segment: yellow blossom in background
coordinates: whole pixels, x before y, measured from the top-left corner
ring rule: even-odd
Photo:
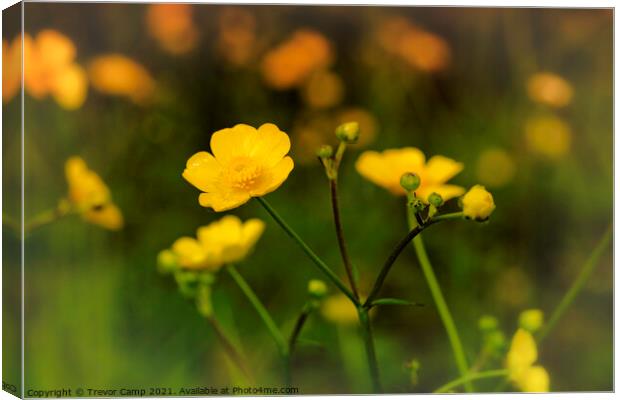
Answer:
[[[305,29],[299,29],[293,33],[289,39],[267,53],[261,63],[262,74],[267,84],[274,89],[283,90],[298,86],[311,76],[314,71],[325,68],[331,64],[333,56],[330,42],[321,34],[313,30]]]
[[[344,95],[344,84],[341,78],[336,74],[330,71],[321,70],[314,73],[304,85],[302,89],[302,95],[304,100],[310,107],[317,108],[326,108],[331,107],[340,103]]]
[[[87,95],[88,79],[81,66],[75,63],[76,49],[71,39],[61,33],[54,30],[47,29],[39,32],[33,40],[28,34],[24,35],[23,47],[24,55],[24,86],[29,95],[37,99],[42,99],[51,94],[61,107],[72,110],[79,108],[84,102]]]
[[[358,313],[354,304],[343,294],[336,294],[326,298],[321,305],[321,313],[325,319],[333,323],[341,325],[356,325],[358,322]]]
[[[218,31],[217,46],[219,52],[227,62],[235,66],[242,66],[247,64],[255,55],[256,29],[256,20],[253,14],[247,10],[241,7],[223,7],[218,15]]]
[[[531,118],[526,121],[525,128],[525,137],[527,146],[531,151],[550,158],[555,159],[560,158],[569,152],[572,139],[572,132],[570,127],[565,121],[558,117],[553,115],[544,115]]]
[[[520,327],[530,332],[534,332],[538,330],[542,327],[544,319],[544,314],[542,310],[536,309],[529,309],[522,312],[519,316],[519,323]]]
[[[215,132],[211,138],[210,145],[212,154],[204,151],[194,154],[188,161],[182,177],[203,192],[199,197],[199,204],[219,212],[235,208],[245,203],[252,197],[259,197],[276,190],[286,179],[293,168],[293,160],[287,154],[290,149],[290,141],[288,135],[280,130],[276,125],[268,123],[262,125],[257,129],[248,125],[241,124]]]
[[[477,161],[476,172],[478,180],[482,183],[490,187],[498,188],[504,186],[514,178],[516,171],[516,166],[513,159],[508,152],[500,148],[489,148],[481,153]]]
[[[537,361],[538,355],[536,343],[531,333],[523,329],[518,329],[513,338],[506,359],[506,364],[509,374],[509,379],[521,390],[525,392],[549,392],[549,378],[548,374],[544,368],[533,364]]]
[[[377,39],[381,47],[388,53],[400,58],[413,67],[426,72],[433,72],[445,69],[449,64],[451,57],[451,51],[449,46],[444,39],[413,24],[404,17],[393,17],[385,20],[380,24],[376,32]]]
[[[495,209],[495,204],[492,195],[481,185],[475,185],[464,195],[462,199],[463,213],[465,217],[477,220],[486,220]]]
[[[82,158],[75,156],[68,158],[65,164],[65,173],[69,188],[68,193],[68,200],[76,211],[81,215],[84,220],[111,230],[117,230],[123,228],[123,218],[121,213],[117,206],[112,202],[110,192],[107,186],[98,175],[94,171],[90,170]]]
[[[9,101],[18,93],[21,86],[21,60],[22,50],[21,37],[17,36],[10,44],[4,39],[2,43],[2,61],[2,98],[5,103]]]
[[[533,101],[553,107],[562,107],[568,105],[571,101],[573,97],[573,89],[570,83],[557,74],[545,72],[546,73],[537,73],[531,76],[527,82],[527,91],[529,96]]]
[[[292,131],[292,136],[294,137],[292,153],[296,162],[305,165],[311,165],[318,163],[316,152],[321,145],[328,143],[334,138],[333,134],[335,126],[337,126],[329,115],[321,113],[310,118],[298,120],[295,124]]]
[[[150,101],[154,94],[155,88],[155,82],[148,71],[141,65],[135,61],[123,55],[117,54],[108,54],[97,57],[91,61],[88,72],[93,88],[105,94],[127,97],[136,104],[144,104]]]
[[[379,126],[377,119],[368,111],[361,108],[350,108],[340,111],[337,116],[335,124],[336,126],[351,121],[355,121],[359,124],[360,130],[360,136],[358,140],[354,145],[360,147],[364,147],[372,143],[376,137],[378,132]]]
[[[389,149],[379,153],[375,151],[367,151],[361,154],[355,165],[358,172],[365,178],[397,195],[406,195],[405,190],[400,186],[400,181],[403,174],[409,172],[417,174],[422,181],[416,192],[417,196],[426,202],[429,195],[434,192],[438,193],[445,201],[458,196],[464,193],[464,188],[446,183],[463,169],[463,164],[449,158],[439,155],[433,156],[426,163],[424,153],[419,149],[411,147],[397,149]]]
[[[206,226],[200,227],[197,231],[197,238],[183,237],[175,241],[171,249],[175,256],[179,266],[188,269],[203,269],[211,271],[218,271],[224,264],[238,262],[244,259],[252,249],[264,231],[265,225],[261,220],[255,219],[247,220],[244,224],[237,216],[229,215]]]
[[[188,4],[150,4],[146,12],[146,17],[147,29],[150,36],[155,39],[163,50],[174,55],[184,54],[194,49],[198,41],[198,31],[192,19],[193,13],[192,5]]]

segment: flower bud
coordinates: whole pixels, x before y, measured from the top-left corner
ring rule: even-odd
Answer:
[[[176,255],[170,250],[166,249],[159,252],[157,259],[157,263],[158,271],[163,274],[167,274],[177,269],[178,268],[177,259]]]
[[[333,147],[329,145],[323,145],[318,148],[318,149],[316,153],[319,158],[323,159],[332,157],[334,153]]]
[[[436,207],[440,207],[444,203],[443,199],[441,195],[435,192],[434,192],[430,194],[428,198],[428,203]]]
[[[519,326],[524,329],[530,332],[534,332],[541,328],[543,324],[544,319],[544,315],[542,311],[538,309],[530,309],[522,312],[519,317]]]
[[[308,286],[308,293],[312,296],[316,298],[320,298],[324,297],[327,293],[327,288],[326,284],[322,280],[314,279],[309,281]]]
[[[502,353],[505,349],[506,345],[506,338],[503,332],[499,330],[494,330],[485,335],[485,343],[489,350],[496,354]]]
[[[475,185],[463,196],[462,201],[463,213],[465,217],[480,221],[486,220],[494,210],[495,206],[493,196],[486,190],[484,186],[479,185]]]
[[[414,191],[419,187],[421,182],[420,178],[417,174],[409,172],[405,172],[401,177],[400,182],[401,187],[402,187],[407,191]]]
[[[484,332],[489,332],[497,329],[498,325],[498,322],[496,318],[490,315],[484,315],[479,319],[478,323],[479,329]]]
[[[335,133],[337,138],[342,141],[348,143],[356,143],[359,138],[360,132],[359,126],[358,122],[348,122],[342,124],[337,127]]]

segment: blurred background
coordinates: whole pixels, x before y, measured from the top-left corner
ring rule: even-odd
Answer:
[[[274,6],[79,4],[25,3],[25,40],[42,67],[28,76],[28,55],[25,68],[25,220],[55,207],[67,191],[63,162],[78,154],[104,179],[124,216],[124,228],[113,232],[71,216],[32,231],[25,243],[25,388],[225,386],[237,382],[210,326],[179,293],[173,279],[156,273],[156,255],[180,236],[193,235],[197,228],[222,216],[197,205],[198,191],[180,177],[187,158],[199,150],[208,150],[211,132],[243,122],[255,126],[271,121],[290,135],[295,168],[286,183],[267,198],[300,235],[344,278],[332,225],[327,181],[314,153],[319,144],[334,143],[333,129],[343,121],[359,120],[363,137],[345,156],[341,174],[341,205],[350,253],[361,274],[362,292],[367,293],[385,257],[406,232],[403,200],[364,180],[352,166],[360,151],[412,146],[464,162],[466,168],[451,182],[467,187],[479,182],[493,193],[497,208],[488,224],[452,223],[432,228],[425,235],[427,246],[471,363],[478,358],[483,341],[477,321],[484,314],[496,315],[509,341],[522,309],[540,308],[549,316],[612,220],[612,49],[613,10]],[[425,307],[383,307],[372,318],[386,392],[427,392],[458,376],[448,340],[412,250],[405,250],[383,288],[383,295],[424,303]],[[612,391],[612,253],[608,248],[584,291],[539,350],[539,363],[549,371],[552,391]],[[306,298],[307,281],[322,276],[255,201],[231,211],[242,218],[261,217],[268,225],[253,254],[239,268],[287,336]],[[364,393],[370,390],[364,351],[354,325],[315,313],[301,335],[310,345],[300,345],[294,359],[294,384],[302,393]],[[220,274],[215,291],[215,311],[231,338],[243,348],[260,386],[280,384],[277,351],[254,310],[228,276]],[[8,165],[19,166],[19,65],[20,43],[17,25],[3,36],[4,149]],[[20,349],[4,347],[4,369]],[[421,364],[415,380],[407,367],[414,358]],[[5,247],[19,242],[5,225]],[[497,381],[476,384],[479,390],[497,390]],[[17,287],[4,287],[5,293],[17,296]],[[502,367],[501,359],[490,361],[486,367]],[[13,181],[19,181],[19,169],[13,168]]]

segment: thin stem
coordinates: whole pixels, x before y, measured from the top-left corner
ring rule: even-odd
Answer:
[[[462,344],[459,337],[458,332],[451,314],[447,305],[431,264],[426,251],[421,234],[414,237],[413,244],[416,254],[440,316],[447,333],[450,342],[457,366],[461,376],[466,376],[469,370]],[[413,230],[417,225],[413,209],[407,206],[407,212],[409,227]],[[472,382],[467,382],[465,387],[468,392],[473,392],[473,387]]]
[[[293,330],[289,339],[289,354],[292,355],[300,333],[307,319],[311,312],[306,306],[300,314],[297,319]]]
[[[331,202],[334,222],[339,247],[342,259],[353,294],[359,301],[359,293],[357,288],[353,271],[353,267],[349,257],[344,236],[344,232],[341,220],[339,206],[337,182],[337,178],[329,179],[330,185]]]
[[[372,332],[369,319],[368,309],[364,307],[358,307],[358,313],[361,327],[362,337],[364,341],[367,355],[373,390],[376,393],[382,393],[382,387],[380,379],[378,363],[375,350]]]
[[[538,336],[537,339],[539,343],[543,340],[554,327],[567,310],[572,304],[592,274],[599,260],[610,241],[612,234],[612,227],[610,226],[605,232],[595,248],[590,255],[583,266],[579,274],[568,291],[564,296],[550,317],[548,322]]]
[[[369,307],[378,295],[385,280],[392,266],[400,254],[409,243],[420,233],[425,229],[425,226],[421,226],[417,225],[412,229],[407,234],[396,246],[388,257],[379,273],[378,277],[376,279],[372,289],[363,307]]]
[[[440,215],[433,217],[433,221],[436,222],[448,220],[461,219],[463,218],[463,212],[454,212],[452,213],[448,213]]]
[[[497,370],[490,370],[472,374],[465,376],[459,378],[447,383],[434,391],[434,393],[445,393],[451,389],[476,380],[505,376],[508,374],[508,370],[504,369],[499,369]]]
[[[60,206],[53,209],[40,213],[24,224],[24,232],[27,234],[34,230],[43,226],[51,223],[65,216],[69,215],[69,210]]]
[[[236,349],[235,347],[224,332],[218,320],[214,316],[210,316],[206,318],[211,325],[223,347],[226,353],[231,360],[239,369],[246,377],[249,381],[253,382],[253,378],[243,358]]]
[[[314,252],[299,236],[295,231],[293,231],[277,212],[272,207],[263,197],[255,197],[259,202],[288,235],[299,245],[306,254],[323,273],[348,297],[349,297],[354,304],[359,305],[359,302],[352,293],[338,277]]]
[[[282,356],[284,357],[288,355],[288,348],[285,340],[282,334],[266,309],[254,292],[245,280],[239,273],[234,266],[229,264],[226,269],[229,274],[244,293],[259,315],[273,338]]]

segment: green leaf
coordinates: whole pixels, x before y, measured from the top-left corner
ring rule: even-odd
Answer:
[[[423,306],[423,304],[401,299],[393,298],[380,298],[382,299],[377,299],[372,302],[371,304],[372,306],[383,305],[394,305],[415,306]]]

